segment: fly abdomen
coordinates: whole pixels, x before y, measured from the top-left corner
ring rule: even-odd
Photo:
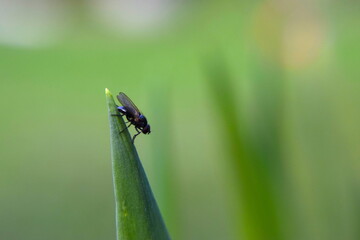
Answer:
[[[124,106],[118,106],[117,109],[118,111],[124,114],[126,113],[126,110]]]

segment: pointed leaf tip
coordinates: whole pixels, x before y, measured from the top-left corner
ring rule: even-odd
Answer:
[[[110,131],[111,154],[113,170],[113,178],[115,197],[117,239],[133,239],[140,240],[144,239],[153,240],[170,240],[170,238],[148,181],[135,147],[131,141],[131,137],[122,117],[115,117],[110,115],[117,113],[116,104],[110,91],[106,87],[105,91],[109,117]],[[126,129],[123,133],[122,129]]]

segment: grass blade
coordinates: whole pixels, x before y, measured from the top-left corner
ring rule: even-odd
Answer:
[[[121,132],[126,126],[122,118],[117,116],[112,116],[112,114],[118,114],[114,100],[112,95],[108,89],[105,90],[108,108],[110,127],[111,153],[113,172],[113,177],[116,206],[116,218],[117,240],[142,240],[146,239],[153,240],[165,240],[170,239],[158,207],[152,192],[144,170],[142,166],[135,147],[131,141],[131,137],[128,130]]]
[[[237,116],[238,107],[234,91],[233,80],[229,71],[225,63],[218,57],[206,65],[206,71],[210,93],[214,101],[214,105],[221,124],[225,138],[228,139],[226,146],[230,154],[230,162],[233,172],[235,189],[240,206],[237,210],[237,222],[239,226],[239,236],[245,235],[245,239],[253,240],[274,239],[280,240],[283,239],[279,216],[279,206],[276,201],[275,193],[273,189],[271,175],[264,162],[258,155],[253,146],[247,142],[244,124],[242,118]]]

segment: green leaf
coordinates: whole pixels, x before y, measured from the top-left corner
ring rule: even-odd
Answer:
[[[119,114],[117,110],[113,97],[109,90],[105,89],[108,108],[110,127],[111,153],[113,172],[113,177],[116,206],[116,217],[117,239],[120,240],[161,240],[170,239],[155,199],[152,192],[148,181],[134,145],[131,141],[131,137],[128,130],[122,131],[126,126],[121,116],[114,116],[111,114]]]
[[[273,187],[270,170],[254,149],[256,149],[249,142],[247,133],[245,131],[245,124],[242,117],[238,117],[237,111],[240,111],[239,106],[236,100],[234,81],[228,68],[219,55],[206,65],[206,71],[209,88],[219,120],[223,128],[222,132],[227,140],[226,145],[230,158],[229,158],[235,182],[232,186],[236,192],[236,196],[240,204],[237,211],[239,236],[243,236],[247,239],[252,240],[275,239],[279,240],[283,239],[280,221],[280,205],[277,201]]]

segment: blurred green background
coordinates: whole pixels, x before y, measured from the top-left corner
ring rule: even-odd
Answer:
[[[360,239],[360,93],[360,27],[359,2],[353,1],[184,1],[168,0],[130,1],[94,0],[90,1],[50,0],[12,1],[0,0],[0,239],[8,240],[69,239],[115,239],[114,207],[109,146],[109,131],[104,91],[107,86],[114,94],[123,90],[141,108],[151,124],[152,134],[136,138],[136,146],[172,239],[197,240],[201,239],[292,240],[345,240]]]

